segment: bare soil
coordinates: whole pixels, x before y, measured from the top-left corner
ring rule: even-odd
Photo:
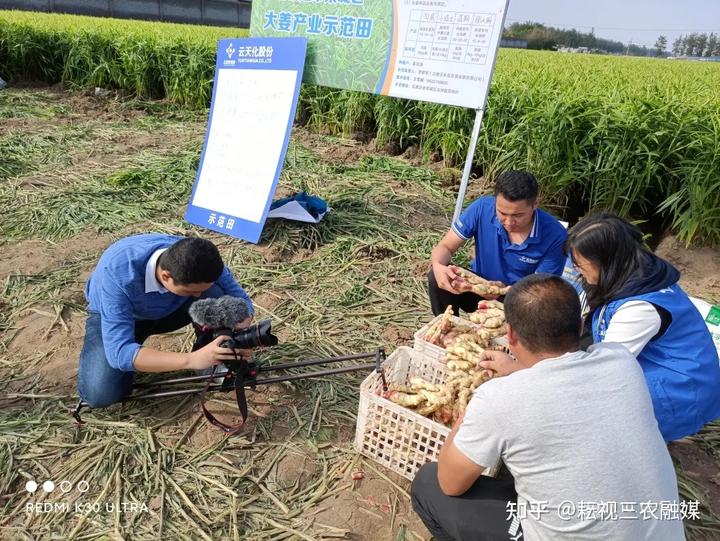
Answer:
[[[99,235],[93,231],[84,231],[64,241],[57,242],[35,239],[24,240],[4,247],[4,257],[0,259],[0,281],[4,281],[10,274],[40,274],[61,266],[65,263],[86,254],[94,254],[101,253],[112,241],[112,237],[108,235]],[[87,274],[92,269],[88,267]]]
[[[356,470],[364,476],[361,480],[355,481],[351,490],[343,492],[325,501],[314,516],[316,522],[348,530],[352,532],[348,538],[355,540],[391,540],[399,524],[406,524],[410,530],[417,532],[426,532],[424,526],[412,509],[402,503],[402,499],[392,492],[388,492],[388,483],[373,471],[365,470]]]
[[[710,503],[711,508],[716,514],[720,514],[720,466],[710,453],[696,442],[688,438],[671,443],[668,447],[672,457],[679,463],[683,471],[696,483],[701,486],[706,496],[703,500]]]
[[[656,254],[673,264],[681,272],[681,284],[689,295],[700,298],[714,304],[720,304],[720,250],[706,247],[687,247],[674,236],[666,236],[656,248]]]
[[[315,152],[322,156],[323,160],[333,164],[356,163],[364,156],[370,154],[371,150],[367,146],[354,139],[344,139],[332,138],[300,129],[293,130],[293,136],[299,144],[307,148],[311,148]],[[288,158],[292,161],[292,155]]]

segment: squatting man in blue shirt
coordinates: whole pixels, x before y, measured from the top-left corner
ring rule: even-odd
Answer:
[[[567,234],[561,223],[549,214],[537,207],[538,187],[534,174],[524,171],[508,171],[501,174],[497,179],[493,196],[480,197],[469,205],[434,249],[431,255],[432,269],[428,275],[428,287],[432,310],[435,315],[442,313],[451,304],[457,316],[460,308],[466,312],[474,312],[482,297],[470,292],[460,293],[453,288],[452,281],[457,275],[457,269],[450,263],[454,254],[470,239],[474,239],[474,259],[471,269],[475,274],[500,286],[513,284],[528,275],[539,272],[561,275],[566,261],[563,247]]]
[[[85,334],[78,375],[78,390],[81,398],[93,408],[102,408],[121,401],[131,393],[135,372],[161,372],[185,369],[203,370],[226,361],[237,360],[236,354],[249,355],[248,351],[221,348],[220,344],[226,337],[220,336],[209,344],[189,353],[162,351],[141,345],[150,335],[167,333],[180,329],[191,322],[188,312],[193,302],[201,298],[218,298],[225,295],[241,298],[247,302],[249,317],[237,327],[250,325],[253,312],[252,301],[224,264],[216,246],[206,239],[154,234],[142,234],[125,238],[114,243],[104,252],[86,285],[85,294],[89,303]]]

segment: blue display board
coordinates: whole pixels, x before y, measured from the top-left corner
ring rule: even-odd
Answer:
[[[218,42],[217,58],[213,92],[206,136],[199,167],[185,219],[194,224],[255,243],[259,240],[284,161],[296,108],[303,72],[307,42],[303,37],[274,38],[223,39]]]

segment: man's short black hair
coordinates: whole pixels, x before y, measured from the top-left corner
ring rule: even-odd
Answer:
[[[514,202],[524,200],[534,203],[538,195],[538,187],[536,178],[532,173],[525,171],[514,170],[504,172],[498,176],[495,186],[495,195],[501,195],[509,201]]]
[[[577,291],[562,278],[554,275],[540,273],[527,276],[512,286],[505,298],[504,305],[507,323],[512,327],[522,345],[532,353],[549,352],[572,352],[578,350],[581,331],[581,307]]]
[[[166,251],[161,254],[158,264],[161,269],[169,272],[176,284],[184,285],[215,282],[220,276],[224,269],[224,264],[217,248],[211,241],[199,238],[184,238],[171,245]]]

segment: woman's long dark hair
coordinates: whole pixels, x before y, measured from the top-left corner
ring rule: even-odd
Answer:
[[[629,278],[641,271],[647,250],[644,245],[641,230],[615,215],[607,213],[599,213],[586,217],[570,229],[565,245],[565,250],[572,258],[576,253],[593,263],[599,270],[598,284],[589,285],[583,276],[582,282],[590,308],[594,309],[613,298],[622,290]]]

